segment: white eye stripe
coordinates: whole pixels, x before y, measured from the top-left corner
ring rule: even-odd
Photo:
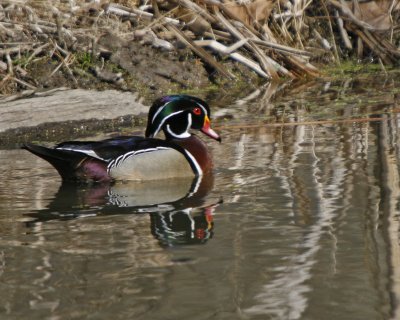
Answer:
[[[156,136],[161,129],[164,124],[166,120],[173,116],[184,112],[184,110],[180,110],[182,111],[178,111],[171,114],[164,118],[163,119],[160,124],[154,132],[153,136]]]
[[[190,113],[188,113],[188,125],[186,129],[183,133],[179,134],[177,134],[171,130],[170,125],[169,127],[169,123],[166,128],[169,134],[175,138],[187,138],[191,136],[191,135],[189,132],[190,126],[191,128],[192,121],[192,117]]]
[[[162,110],[167,106],[169,106],[167,105],[173,101],[170,101],[160,107],[159,108],[154,115],[152,119],[152,122],[154,122],[157,117]],[[200,103],[199,102],[195,102],[196,105],[202,109],[205,115],[208,115],[207,109]]]
[[[205,115],[208,115],[206,108],[199,103],[198,104],[202,109],[203,110]]]
[[[186,130],[187,133],[191,127],[192,123],[192,117],[191,113],[188,113],[188,124]]]
[[[173,101],[170,101],[160,107],[159,108],[154,115],[152,119],[152,124],[156,118],[161,111],[170,103]]]

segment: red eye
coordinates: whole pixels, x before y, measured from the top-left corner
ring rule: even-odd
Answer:
[[[193,113],[196,115],[201,115],[201,109],[198,107],[197,107],[193,109]]]

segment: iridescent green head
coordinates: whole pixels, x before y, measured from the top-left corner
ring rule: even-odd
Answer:
[[[222,141],[219,136],[210,126],[210,109],[206,102],[196,97],[185,95],[169,95],[158,99],[154,102],[149,111],[148,120],[145,136],[148,137],[155,137],[162,129],[167,139],[175,138],[176,139],[181,139],[190,137],[189,129],[195,129],[199,130],[208,136],[218,141]]]

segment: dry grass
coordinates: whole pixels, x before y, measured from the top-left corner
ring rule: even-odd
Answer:
[[[69,66],[74,63],[76,52],[86,52],[93,55],[102,55],[102,48],[96,46],[98,38],[106,33],[112,33],[115,37],[132,39],[162,50],[174,51],[182,42],[223,77],[230,79],[235,77],[224,65],[223,60],[228,57],[242,64],[265,79],[294,78],[319,75],[318,69],[313,65],[313,61],[338,62],[344,56],[355,56],[359,59],[376,58],[382,66],[396,64],[400,59],[399,43],[400,39],[399,0],[382,0],[378,2],[359,3],[355,1],[351,3],[334,0],[258,0],[248,1],[184,0],[144,1],[136,0],[102,1],[62,0],[55,1],[25,0],[3,0],[0,6],[0,92],[7,92],[7,87],[36,89],[36,85],[27,71],[27,65],[39,59],[50,58],[58,62],[50,76],[63,69],[74,80],[76,76]]]

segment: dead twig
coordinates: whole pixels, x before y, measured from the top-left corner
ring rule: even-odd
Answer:
[[[7,28],[2,24],[4,23],[0,23],[0,31],[8,36],[8,37],[13,38],[15,37],[15,33],[11,30]]]
[[[215,68],[219,73],[225,77],[230,79],[234,79],[236,77],[228,71],[220,64],[214,59],[215,58],[202,48],[198,46],[191,40],[182,32],[174,26],[170,25],[166,27],[175,33],[178,39],[190,47],[192,51],[205,61],[207,63],[211,66]]]
[[[57,43],[53,42],[54,48],[54,53],[58,58],[61,62],[52,72],[49,77],[52,77],[63,65],[66,70],[67,73],[76,85],[77,84],[79,83],[73,74],[72,70],[69,68],[69,64],[73,62],[71,61],[75,58],[74,57],[71,53],[67,52],[61,48],[59,47]],[[65,58],[64,59],[63,54],[67,54]]]
[[[118,4],[112,3],[107,6],[106,12],[110,14],[110,13],[121,16],[133,16],[137,18],[143,18],[149,20],[153,20],[155,16],[151,13],[141,10],[133,8],[128,8]],[[179,20],[167,17],[163,18],[169,23],[176,25],[180,24]]]
[[[27,60],[25,64],[27,65],[30,62],[38,55],[42,53],[44,50],[45,49],[49,47],[50,45],[50,43],[45,43],[45,44],[35,49],[32,53]]]
[[[1,59],[0,61],[0,70],[2,71],[6,71],[8,67],[6,63],[4,63]]]
[[[7,54],[11,55],[18,54],[22,52],[26,52],[31,50],[32,48],[32,46],[24,45],[20,45],[22,46],[16,46],[11,48],[3,49],[0,50],[0,56],[4,56]]]
[[[14,75],[12,74],[14,74],[13,69],[13,65],[9,52],[6,52],[6,58],[8,69],[8,74]]]
[[[264,70],[268,73],[270,78],[277,79],[279,78],[275,68],[271,62],[276,63],[273,60],[265,56],[259,48],[253,43],[246,43],[246,47],[252,51],[257,58],[258,61]],[[217,18],[233,36],[239,40],[245,39],[245,37],[220,13],[218,9],[216,9],[215,12]]]
[[[329,41],[322,37],[320,33],[315,29],[313,29],[312,32],[315,37],[320,44],[322,48],[326,51],[331,51],[332,47],[329,42]]]
[[[332,42],[333,46],[333,50],[335,58],[338,64],[340,65],[340,58],[336,44],[334,33],[333,29],[330,15],[326,5],[325,0],[322,0],[323,8],[328,18],[328,24],[331,35]]]
[[[220,53],[225,54],[248,67],[254,71],[262,77],[269,79],[271,77],[263,71],[259,64],[245,57],[238,53],[234,52],[236,50],[240,47],[243,46],[247,39],[245,39],[229,47],[227,47],[220,43],[215,40],[198,40],[194,42],[201,47],[206,46],[211,48]]]
[[[352,50],[353,48],[352,44],[350,40],[347,32],[345,28],[344,27],[343,19],[340,16],[338,10],[335,10],[335,15],[339,29],[341,37],[345,46],[348,50]]]
[[[258,39],[249,39],[250,42],[253,42],[259,45],[264,46],[277,51],[285,53],[297,55],[302,56],[312,57],[314,55],[311,52],[294,48],[279,44],[269,41]]]
[[[172,31],[176,35],[177,39],[181,41],[185,44],[197,55],[201,58],[207,63],[214,68],[223,76],[229,79],[233,79],[236,77],[228,71],[220,64],[216,61],[212,55],[211,55],[201,47],[198,46],[181,31],[172,24],[167,22],[169,21],[160,16],[158,6],[155,0],[152,0],[152,4],[155,15],[158,18],[164,23],[168,30]]]
[[[217,23],[217,21],[208,11],[201,7],[197,4],[196,3],[189,0],[178,0],[178,3],[197,14],[198,14],[211,23]]]
[[[380,29],[372,26],[364,21],[360,20],[356,17],[348,6],[348,5],[344,0],[340,0],[340,2],[335,0],[328,0],[331,5],[332,5],[341,11],[343,15],[344,15],[355,24],[360,27],[364,29],[372,31],[376,31]],[[355,2],[356,4],[359,2]]]
[[[11,79],[16,82],[30,89],[36,90],[38,88],[18,78],[14,77],[11,78]]]
[[[0,85],[0,90],[4,87],[9,80],[12,79],[12,74],[8,74],[1,80]]]

